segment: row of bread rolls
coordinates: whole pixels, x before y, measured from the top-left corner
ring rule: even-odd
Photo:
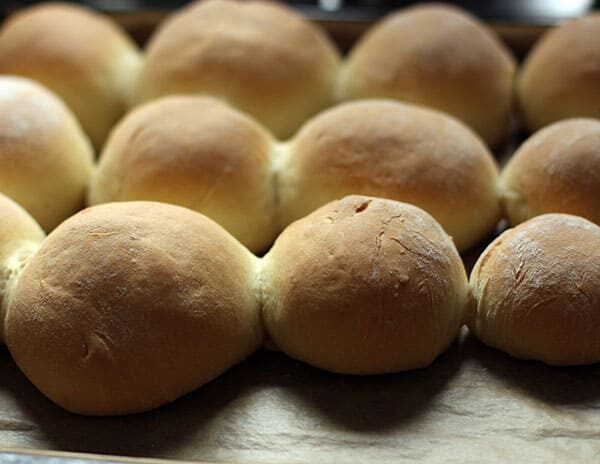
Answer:
[[[266,330],[280,348],[293,357],[335,372],[358,374],[383,373],[428,366],[454,340],[464,319],[468,302],[468,284],[464,266],[450,238],[428,213],[412,205],[370,197],[352,196],[327,205],[287,228],[264,259],[255,257],[215,222],[191,210],[163,203],[143,202],[110,203],[86,209],[63,222],[41,244],[40,229],[26,213],[5,197],[0,197],[0,217],[10,214],[19,220],[0,223],[1,271],[12,270],[10,285],[2,285],[4,338],[15,361],[29,379],[49,398],[69,411],[97,415],[130,413],[150,409],[171,401],[207,382],[260,347]],[[26,264],[10,267],[15,255],[31,257]]]
[[[97,149],[101,148],[111,128],[128,106],[169,94],[193,93],[217,96],[253,116],[280,138],[290,137],[309,117],[335,102],[363,98],[395,98],[444,110],[468,123],[490,144],[495,144],[504,137],[511,107],[514,61],[509,52],[485,25],[466,12],[454,7],[435,5],[401,10],[377,23],[354,47],[345,61],[328,37],[321,30],[281,4],[258,1],[209,0],[195,2],[168,17],[159,27],[146,46],[144,59],[134,43],[109,19],[78,6],[49,3],[26,9],[12,16],[0,30],[0,73],[23,75],[40,81],[53,90],[69,104]]]
[[[325,34],[285,6],[271,2],[253,1],[213,0],[195,2],[166,18],[146,46],[145,59],[130,38],[111,20],[79,6],[49,3],[26,9],[9,18],[0,31],[0,73],[22,75],[38,80],[59,94],[74,112],[97,149],[101,148],[112,126],[129,106],[168,94],[195,93],[215,96],[250,114],[280,138],[290,137],[310,116],[335,102],[365,98],[392,98],[436,108],[454,115],[478,132],[489,145],[494,146],[505,138],[511,112],[516,63],[508,50],[485,24],[465,11],[453,6],[436,4],[400,9],[379,21],[359,39],[345,61]],[[577,116],[599,117],[597,84],[600,78],[596,69],[600,56],[600,47],[594,39],[600,28],[600,16],[592,15],[554,29],[544,36],[529,54],[516,80],[516,93],[526,126],[533,131],[556,120]]]
[[[92,204],[114,201],[146,199],[176,203],[206,214],[217,221],[254,252],[264,250],[284,227],[329,201],[352,193],[384,197],[415,204],[432,214],[452,237],[461,252],[481,242],[494,228],[503,214],[513,226],[540,214],[555,212],[576,214],[600,225],[600,121],[591,119],[572,119],[557,122],[535,133],[520,146],[498,176],[495,162],[483,143],[464,125],[442,113],[389,100],[367,100],[342,104],[318,114],[306,123],[291,140],[283,143],[277,141],[250,119],[216,101],[201,97],[166,97],[140,107],[128,115],[115,129],[102,154],[90,186],[88,201]]]
[[[481,210],[489,210],[490,218],[482,224],[489,230],[497,219],[497,207],[488,208],[488,203],[497,203],[494,190],[495,168],[488,152],[466,128],[440,114],[391,102],[354,103],[323,114],[301,131],[296,141],[279,145],[268,132],[248,117],[216,100],[200,97],[170,97],[141,107],[127,116],[115,130],[103,153],[89,192],[91,204],[120,200],[148,199],[176,203],[205,213],[221,224],[255,252],[266,249],[284,226],[330,200],[354,191],[411,200],[433,211],[455,233],[449,222],[456,216],[459,227],[475,222],[467,217],[476,201],[482,201]],[[57,98],[37,84],[22,78],[1,77],[0,84],[4,98],[0,103],[4,192],[20,203],[49,231],[82,206],[92,167],[91,149],[74,119]],[[457,196],[455,191],[463,185],[480,185],[489,193],[480,199],[480,190],[469,196],[468,188]],[[454,208],[445,206],[448,194],[456,197]],[[372,124],[363,124],[364,118],[373,118],[373,112],[378,114]],[[332,145],[337,147],[338,153],[329,153]],[[376,155],[380,163],[372,162]]]
[[[41,392],[65,409],[82,414],[101,415],[139,412],[163,405],[205,384],[259,348],[267,333],[279,348],[292,357],[333,372],[352,374],[376,374],[426,367],[453,342],[464,322],[480,340],[515,356],[564,366],[600,362],[600,227],[580,217],[561,214],[542,215],[504,233],[482,253],[471,274],[470,287],[462,261],[451,239],[428,213],[410,204],[356,195],[332,202],[286,228],[264,259],[256,257],[213,221],[186,208],[154,202],[120,202],[88,208],[65,221],[43,241],[43,233],[26,212],[7,198],[0,196],[0,253],[3,336],[16,363]]]
[[[600,187],[600,121],[588,119],[564,120],[533,134],[516,152],[498,178],[496,164],[486,147],[465,125],[442,113],[389,100],[367,100],[342,104],[311,118],[291,140],[282,143],[249,117],[213,98],[188,96],[166,97],[143,105],[128,114],[112,132],[93,175],[92,148],[67,107],[46,89],[24,78],[0,77],[0,158],[2,191],[26,208],[47,232],[84,206],[86,191],[89,204],[131,200],[153,200],[179,204],[210,216],[254,252],[265,251],[284,227],[329,201],[354,193],[384,197],[415,204],[432,214],[452,237],[461,252],[479,243],[493,230],[501,215],[501,199],[510,224],[517,224],[541,213],[560,212],[580,215],[600,224],[600,206],[596,200]]]
[[[252,1],[241,4],[228,0],[213,0],[193,4],[172,15],[154,34],[146,49],[146,57],[136,89],[135,101],[140,102],[170,93],[202,93],[221,97],[255,117],[280,138],[287,138],[310,116],[332,102],[369,98],[391,98],[435,108],[453,115],[474,129],[492,147],[505,139],[515,97],[526,128],[531,132],[558,120],[573,117],[599,117],[600,45],[596,38],[600,32],[600,15],[592,14],[551,29],[536,43],[517,74],[515,61],[510,52],[487,25],[466,11],[455,6],[435,3],[400,9],[377,21],[354,45],[345,60],[341,61],[338,53],[324,35],[281,6]]]
[[[135,97],[138,102],[174,93],[199,93],[219,96],[258,119],[278,137],[287,138],[313,114],[334,102],[366,98],[396,98],[441,109],[454,115],[473,127],[491,144],[497,143],[505,134],[509,116],[515,63],[509,52],[483,24],[465,11],[453,7],[436,5],[403,10],[379,22],[353,48],[344,62],[331,42],[323,33],[280,5],[255,1],[240,3],[229,0],[215,0],[207,2],[196,2],[177,12],[161,25],[148,43]]]
[[[494,229],[500,217],[500,203],[496,187],[497,169],[493,158],[483,142],[463,124],[443,113],[390,100],[368,100],[343,104],[318,114],[305,124],[293,139],[281,144],[253,120],[219,101],[204,97],[183,96],[163,98],[139,107],[124,118],[112,133],[100,158],[89,192],[89,204],[133,200],[156,200],[182,205],[206,214],[217,221],[254,252],[265,250],[284,227],[330,201],[354,193],[390,198],[415,204],[431,213],[454,239],[460,251],[476,244]]]
[[[66,106],[48,90],[25,78],[0,76],[0,141],[1,190],[27,209],[48,232],[83,206],[87,189],[89,204],[131,200],[154,200],[178,204],[203,213],[214,219],[254,252],[265,251],[285,226],[329,201],[354,193],[386,197],[416,204],[433,214],[453,237],[461,251],[476,244],[493,229],[499,218],[500,210],[496,186],[497,171],[493,158],[483,143],[464,125],[443,113],[390,101],[377,100],[347,103],[319,114],[306,124],[293,140],[278,143],[269,132],[249,117],[216,99],[190,96],[168,97],[146,104],[129,113],[113,131],[92,178],[92,149],[84,134]]]

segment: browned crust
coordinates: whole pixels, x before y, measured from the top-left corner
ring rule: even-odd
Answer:
[[[517,81],[517,94],[523,118],[528,129],[532,132],[555,121],[572,117],[600,117],[600,45],[597,39],[600,32],[600,14],[591,14],[586,17],[570,21],[549,31],[543,36],[529,53],[520,70]]]
[[[146,59],[137,88],[137,100],[143,101],[166,94],[179,93],[195,93],[212,95],[223,98],[238,108],[254,116],[279,137],[288,137],[310,116],[330,103],[340,57],[330,40],[318,29],[282,5],[273,2],[253,1],[210,0],[193,3],[170,17],[153,36],[146,49]]]
[[[354,193],[384,197],[415,204],[432,214],[453,238],[460,251],[474,245],[493,229],[500,215],[500,202],[496,184],[497,170],[493,157],[482,142],[465,126],[453,118],[436,111],[388,100],[366,100],[343,104],[322,113],[303,126],[280,161],[279,184],[281,204],[280,216],[283,227],[329,201]]]
[[[279,347],[291,356],[322,368],[341,373],[368,374],[398,371],[426,366],[452,342],[461,324],[467,300],[467,279],[461,260],[452,242],[430,215],[413,206],[392,201],[360,196],[352,196],[331,203],[289,226],[278,238],[272,249],[264,258],[263,271],[264,290],[263,319],[268,332]]]
[[[272,178],[271,157],[274,141],[271,135],[249,117],[212,98],[189,96],[174,96],[163,98],[141,106],[130,113],[116,126],[102,154],[90,188],[89,203],[95,204],[113,201],[152,200],[177,204],[205,214],[219,223],[254,252],[262,251],[272,243],[278,231],[275,219],[275,187]]]
[[[373,26],[353,48],[344,69],[340,90],[340,99],[375,98],[394,98],[409,102],[423,104],[449,113],[460,119],[474,129],[491,145],[498,144],[506,135],[512,100],[512,81],[516,66],[514,58],[492,31],[476,18],[461,9],[444,5],[432,4],[408,8],[391,14]]]
[[[488,345],[501,349],[518,358],[539,360],[552,365],[573,365],[594,363],[600,361],[600,249],[600,227],[580,217],[562,214],[546,214],[527,221],[501,235],[481,255],[472,272],[469,283],[477,305],[470,315],[468,325],[478,338]]]
[[[85,210],[66,221],[49,236],[21,274],[6,319],[6,343],[19,367],[44,394],[63,407],[74,412],[97,415],[129,413],[149,409],[173,400],[207,382],[254,351],[262,341],[255,277],[256,258],[211,220],[184,208],[152,202],[131,202],[102,205]]]
[[[600,122],[592,119],[571,119],[557,122],[535,133],[518,150],[504,168],[500,181],[501,191],[506,212],[511,223],[517,224],[540,214],[554,212],[567,213],[582,216],[600,225],[600,126]]]

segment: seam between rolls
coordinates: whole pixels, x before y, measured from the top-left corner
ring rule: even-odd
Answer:
[[[283,230],[281,218],[281,180],[280,176],[285,159],[284,158],[292,141],[274,141],[272,145],[270,152],[269,151],[270,168],[269,172],[273,195],[274,203],[274,219],[278,235]]]
[[[4,342],[5,321],[8,314],[8,309],[14,289],[23,270],[27,264],[37,252],[41,244],[30,241],[25,241],[11,254],[6,258],[2,264],[1,272],[0,295],[0,342]]]
[[[254,291],[257,302],[258,320],[262,333],[262,338],[261,347],[264,348],[268,341],[273,342],[264,319],[265,299],[265,285],[264,270],[265,262],[264,257],[256,257],[257,263],[255,268]]]

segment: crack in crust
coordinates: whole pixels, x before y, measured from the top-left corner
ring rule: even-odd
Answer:
[[[376,284],[377,301],[379,318],[379,329],[380,333],[383,333],[384,325],[384,315],[385,311],[382,290],[381,280],[379,277],[381,271],[379,262],[381,258],[381,250],[383,242],[383,238],[389,225],[396,219],[402,218],[401,214],[391,216],[387,219],[382,220],[383,225],[375,237],[375,245],[376,247],[375,254],[372,260],[372,273],[371,275]],[[355,210],[357,213],[366,210],[372,200],[369,199],[360,204]],[[395,237],[389,237],[393,240]]]

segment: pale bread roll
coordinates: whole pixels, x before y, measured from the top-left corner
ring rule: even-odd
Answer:
[[[153,200],[181,205],[205,214],[220,224],[253,252],[264,251],[273,241],[279,231],[275,216],[276,193],[271,164],[271,154],[275,142],[270,134],[250,118],[215,99],[191,96],[173,96],[162,98],[144,105],[132,111],[116,126],[103,151],[91,185],[88,197],[90,204],[130,200]]]
[[[600,120],[579,118],[560,121],[541,129],[524,142],[507,164],[502,172],[499,183],[505,209],[510,223],[514,225],[541,214],[553,212],[567,213],[584,217],[600,225]]]
[[[340,373],[361,374],[376,374],[425,367],[450,345],[457,335],[468,303],[468,286],[466,273],[457,251],[449,237],[430,215],[414,206],[393,201],[361,196],[350,196],[338,201],[332,202],[289,226],[279,237],[264,259],[262,270],[263,292],[263,321],[268,332],[275,344],[288,355],[321,368]]]
[[[482,253],[471,274],[470,283],[475,303],[469,317],[468,327],[484,343],[504,351],[517,358],[539,360],[551,365],[574,365],[594,363],[600,361],[600,251],[600,227],[580,217],[562,214],[546,214],[532,219],[504,232]]]
[[[0,342],[4,341],[4,321],[7,308],[11,298],[14,285],[22,269],[29,259],[35,252],[46,235],[37,223],[24,209],[9,198],[0,193]]]
[[[21,273],[8,309],[5,326],[6,343],[15,361],[29,379],[49,398],[70,412],[93,415],[123,414],[147,410],[171,401],[206,383],[257,349],[263,339],[256,276],[257,259],[213,221],[185,208],[154,202],[122,202],[92,207],[70,218],[51,233]]]
[[[0,73],[21,75],[39,81],[59,95],[69,106],[92,141],[96,149],[100,149],[111,128],[128,107],[134,85],[141,63],[141,55],[136,45],[115,22],[84,7],[65,3],[46,3],[20,10],[8,19],[0,30]]]
[[[138,103],[167,94],[191,93],[212,95],[224,99],[234,106],[253,116],[280,138],[287,138],[310,116],[331,103],[339,65],[339,55],[332,43],[323,32],[283,5],[275,2],[254,1],[210,0],[195,2],[171,16],[155,33],[146,48],[146,59],[138,82],[136,94]]]
[[[92,169],[93,157],[92,147],[73,115],[60,99],[39,84],[22,77],[0,76],[0,191],[13,199],[26,209],[47,232],[83,206]]]
[[[366,100],[343,104],[320,114],[305,124],[281,156],[278,177],[280,204],[280,222],[284,226],[330,201],[354,193],[389,198],[414,204],[424,209],[434,217],[453,238],[460,252],[480,242],[494,228],[500,216],[500,199],[497,190],[497,169],[494,159],[482,141],[470,130],[457,120],[440,112],[389,100]]]
[[[352,49],[340,79],[339,98],[343,100],[369,98],[394,98],[435,108],[447,112],[460,119],[479,133],[488,144],[496,145],[505,138],[512,106],[513,78],[516,66],[514,59],[509,51],[487,26],[466,11],[453,6],[431,4],[407,8],[391,14],[375,24],[357,43]]]
[[[525,125],[531,132],[558,120],[575,117],[600,117],[600,43],[598,39],[600,32],[600,14],[591,15],[571,21],[552,29],[542,36],[528,54],[518,73],[516,89],[521,112]]]

